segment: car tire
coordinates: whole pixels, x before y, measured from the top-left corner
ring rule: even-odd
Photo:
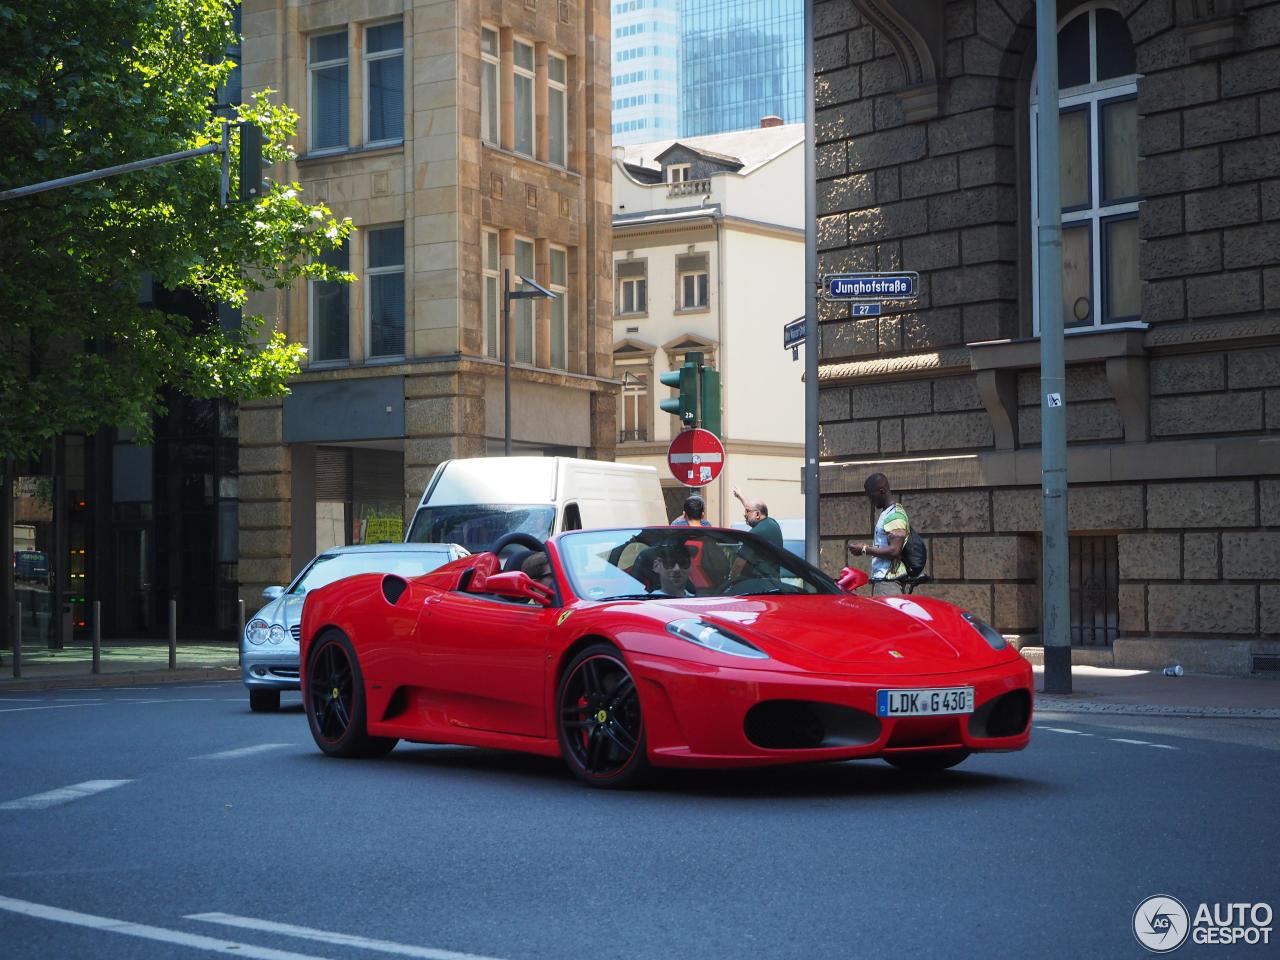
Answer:
[[[652,772],[646,753],[646,739],[638,689],[620,651],[612,645],[601,643],[584,648],[565,667],[557,687],[557,731],[562,755],[573,774],[593,787],[618,789],[640,786]]]
[[[249,704],[252,712],[275,712],[279,710],[280,704],[280,694],[279,690],[263,689],[250,689],[249,694]]]
[[[345,758],[384,756],[396,746],[398,739],[369,736],[367,730],[366,700],[362,674],[353,646],[345,635],[336,630],[329,630],[317,638],[309,651],[304,702],[310,730],[317,745],[326,755]]]
[[[927,775],[937,773],[953,767],[964,761],[970,754],[970,750],[960,749],[902,754],[885,757],[887,762],[903,772],[915,775]]]

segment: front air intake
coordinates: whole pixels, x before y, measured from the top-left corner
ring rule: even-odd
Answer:
[[[1004,694],[989,701],[978,708],[969,720],[969,733],[973,738],[998,738],[1016,736],[1026,731],[1031,715],[1031,695],[1025,690],[1015,690]]]
[[[818,749],[862,745],[874,742],[880,736],[880,723],[877,718],[856,709],[827,703],[792,700],[772,700],[757,704],[748,711],[744,723],[744,733],[751,744],[765,749],[784,750]]]

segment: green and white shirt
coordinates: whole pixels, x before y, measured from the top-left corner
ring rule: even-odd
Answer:
[[[906,513],[900,505],[895,502],[887,506],[880,515],[875,526],[873,538],[873,547],[883,549],[888,547],[890,534],[905,537],[910,533],[910,524]],[[873,556],[870,576],[871,580],[887,580],[906,575],[906,563],[900,558],[896,561]]]

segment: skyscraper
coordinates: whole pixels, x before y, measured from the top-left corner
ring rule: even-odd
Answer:
[[[681,0],[615,0],[612,5],[612,131],[614,144],[642,143],[677,136],[679,118],[678,87]]]
[[[779,116],[787,123],[804,121],[803,0],[682,0],[680,14],[680,97],[679,136],[690,137],[753,128],[766,116]]]

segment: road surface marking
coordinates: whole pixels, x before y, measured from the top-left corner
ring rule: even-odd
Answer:
[[[197,756],[189,758],[199,760],[216,760],[235,759],[282,748],[293,746],[289,743],[266,743],[257,745]]]
[[[82,913],[11,898],[0,896],[0,909],[27,916],[77,926],[234,956],[254,958],[254,960],[324,960],[317,957],[236,942],[222,940]]]
[[[9,702],[39,702],[44,700],[46,698],[40,697],[0,697],[0,701]]]
[[[132,782],[132,780],[93,780],[0,804],[0,811],[42,809],[58,805],[88,796]]]
[[[497,960],[495,958],[446,950],[408,945],[389,941],[379,940],[252,918],[214,912],[189,915],[183,918],[269,933],[279,934],[341,946],[361,948],[380,952],[429,960]]]
[[[105,701],[96,703],[70,703],[42,706],[28,707],[6,708],[0,709],[0,713],[62,709],[91,706],[99,706],[106,705]]]
[[[103,698],[76,698],[61,697],[55,698],[55,702],[79,703],[98,702],[103,702]]]
[[[1036,725],[1036,729],[1040,729],[1058,733],[1085,736],[1094,736],[1094,734],[1073,729],[1056,727],[1041,725]]]
[[[1174,750],[1179,748],[1168,745],[1133,739],[1121,738],[1108,738],[1113,741],[1126,744],[1147,746],[1156,748]]]

